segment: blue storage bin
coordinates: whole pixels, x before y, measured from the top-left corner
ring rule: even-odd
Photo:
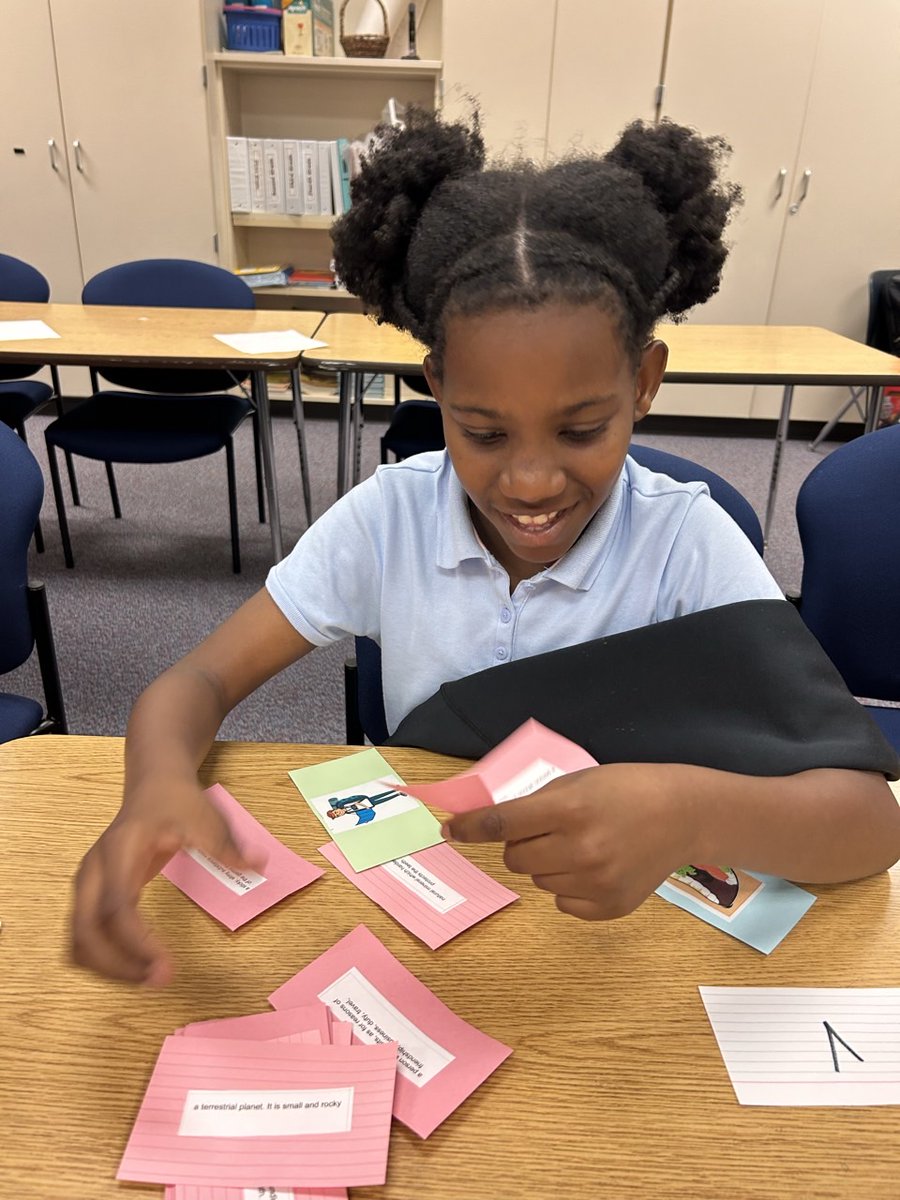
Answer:
[[[225,4],[224,9],[226,28],[227,49],[232,50],[254,52],[281,52],[281,30],[282,8],[263,7],[244,4]]]

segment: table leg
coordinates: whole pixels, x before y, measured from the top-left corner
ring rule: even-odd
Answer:
[[[348,487],[348,461],[351,419],[352,419],[352,395],[351,374],[342,370],[339,374],[338,441],[337,452],[337,494],[338,498],[344,495]]]
[[[864,433],[870,433],[875,430],[879,422],[883,400],[884,387],[874,386],[867,389],[867,404],[864,428]]]
[[[791,383],[784,387],[781,411],[778,422],[769,490],[764,521],[764,547],[768,542],[769,535],[777,492],[780,464],[784,445],[787,439],[794,387]]]
[[[363,373],[359,372],[354,374],[353,405],[353,444],[352,477],[351,481],[353,486],[359,483],[361,471],[361,433],[363,421],[363,409],[365,389],[365,378]]]
[[[301,472],[301,480],[307,523],[311,525],[313,520],[312,515],[311,492],[309,472],[308,455],[305,427],[305,421],[299,368],[295,368],[290,374],[293,402],[293,412],[297,433]]]
[[[273,434],[266,371],[253,371],[254,392],[259,416],[259,430],[270,526],[273,561],[278,563],[283,557],[283,546],[280,510],[276,484]]]

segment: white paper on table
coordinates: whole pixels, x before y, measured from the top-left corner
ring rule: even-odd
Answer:
[[[41,320],[26,320],[20,321],[9,320],[0,322],[0,341],[19,341],[30,340],[55,339],[62,336]]]
[[[700,986],[699,990],[733,1086],[740,1104],[784,1106],[860,1106],[900,1104],[900,988],[753,988]]]
[[[327,343],[307,337],[292,329],[279,330],[281,331],[222,334],[213,335],[216,339],[234,349],[247,354],[253,354],[300,351],[324,347]]]

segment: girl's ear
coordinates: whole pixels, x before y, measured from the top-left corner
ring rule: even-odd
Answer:
[[[439,374],[437,370],[436,363],[432,355],[428,354],[424,360],[423,367],[425,378],[435,400],[440,404],[442,399],[442,382]]]
[[[641,421],[647,414],[663,379],[668,357],[668,346],[654,338],[643,351],[636,378],[636,393],[634,415],[635,421]]]

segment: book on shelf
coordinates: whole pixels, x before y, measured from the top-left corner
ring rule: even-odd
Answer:
[[[333,272],[329,270],[306,269],[302,268],[291,272],[287,282],[291,286],[319,288],[332,288],[336,286]]]
[[[238,276],[251,288],[286,286],[293,271],[293,264],[281,265],[276,264],[236,269],[234,273]]]
[[[297,216],[341,216],[350,208],[350,181],[359,168],[358,144],[342,138],[327,141],[233,137],[226,138],[230,208],[233,213],[286,214]]]

